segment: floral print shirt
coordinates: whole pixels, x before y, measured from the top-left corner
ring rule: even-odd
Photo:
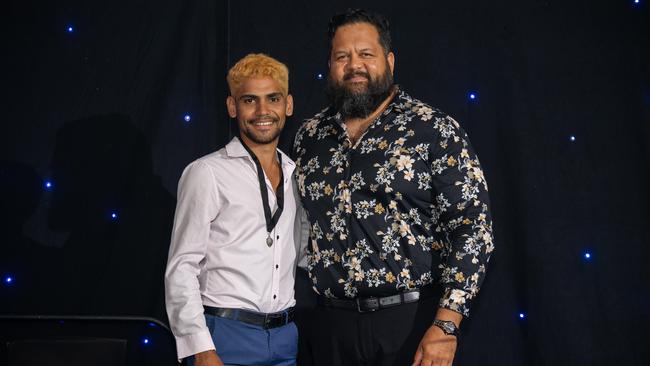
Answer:
[[[465,133],[456,120],[399,90],[390,105],[368,128],[353,146],[340,115],[328,107],[303,124],[297,133],[294,148],[297,167],[296,177],[302,202],[307,212],[310,227],[307,268],[315,290],[323,296],[334,298],[349,298],[390,295],[438,282],[445,288],[439,306],[468,316],[471,302],[477,294],[484,278],[490,255],[494,248],[487,185],[481,167]]]

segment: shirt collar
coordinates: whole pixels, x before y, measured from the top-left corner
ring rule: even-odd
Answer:
[[[250,159],[250,156],[238,137],[234,137],[226,146],[226,152],[229,157],[238,158],[245,157]],[[283,166],[295,166],[295,162],[291,159],[284,152],[279,149],[275,149],[282,155],[282,162]]]
[[[404,111],[401,106],[403,106],[404,98],[407,94],[398,86],[400,85],[395,84],[395,94],[393,98],[382,114],[382,116],[386,116],[394,111],[399,113]]]

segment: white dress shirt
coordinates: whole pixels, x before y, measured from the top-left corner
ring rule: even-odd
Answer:
[[[272,233],[274,244],[270,247],[266,245],[267,234],[265,217],[256,166],[238,138],[234,138],[222,149],[198,159],[187,166],[179,182],[177,204],[165,280],[166,306],[172,330],[175,337],[179,359],[207,350],[215,349],[209,330],[206,326],[203,306],[244,309],[264,313],[279,312],[294,305],[294,283],[297,253],[300,249],[300,219],[295,219],[300,213],[292,174],[296,164],[281,151],[284,186],[284,209]],[[266,186],[272,213],[277,209],[275,192],[265,173]]]

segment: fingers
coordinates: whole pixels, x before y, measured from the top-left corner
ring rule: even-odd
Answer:
[[[419,347],[416,353],[413,361],[412,366],[452,366],[453,362],[453,356],[451,357],[446,353],[442,353],[431,350],[428,352],[421,347]]]
[[[423,358],[423,354],[421,346],[418,346],[418,348],[414,357],[414,362],[413,360],[412,366],[420,366]]]
[[[418,347],[415,355],[414,360],[411,366],[452,366],[453,359],[454,358],[450,359],[436,355],[427,355],[423,352],[422,347]]]
[[[447,360],[432,360],[430,359],[424,358],[419,362],[421,363],[415,363],[411,366],[452,366],[452,362]]]
[[[435,366],[452,366],[453,360],[454,359],[442,358],[433,359],[430,361],[425,358],[424,358],[422,363],[420,364],[423,366],[425,365],[430,366],[428,365]]]

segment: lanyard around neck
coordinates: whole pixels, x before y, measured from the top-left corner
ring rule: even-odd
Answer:
[[[276,198],[278,207],[272,216],[270,207],[268,193],[266,185],[264,172],[259,160],[252,150],[242,141],[240,141],[249,154],[256,165],[258,178],[262,200],[266,223],[266,229],[268,234],[267,243],[268,247],[272,245],[272,239],[270,238],[270,234],[275,227],[283,211],[284,203],[284,190],[282,164],[282,158],[281,153],[277,152],[280,168],[280,180],[278,188],[276,191]]]

